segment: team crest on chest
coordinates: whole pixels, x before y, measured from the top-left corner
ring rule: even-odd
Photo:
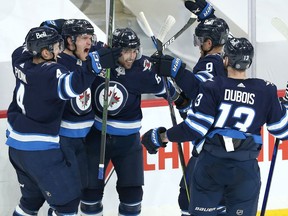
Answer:
[[[78,115],[82,115],[91,111],[91,90],[92,89],[88,88],[81,94],[76,97],[77,98],[71,99],[71,105],[73,109]]]
[[[120,112],[125,105],[127,101],[128,97],[128,93],[125,87],[120,83],[114,81],[110,81],[109,83],[108,98],[108,114],[111,115],[115,115]],[[104,93],[105,83],[101,83],[95,91],[95,104],[98,111],[102,112],[103,110],[104,97]]]

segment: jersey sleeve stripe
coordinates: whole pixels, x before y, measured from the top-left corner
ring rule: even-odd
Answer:
[[[277,131],[281,129],[286,126],[287,128],[288,126],[287,127],[288,122],[287,124],[288,120],[288,113],[287,110],[285,115],[280,121],[269,125],[267,123],[267,129],[273,133],[273,131]]]

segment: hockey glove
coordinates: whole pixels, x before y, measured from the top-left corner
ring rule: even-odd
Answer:
[[[102,68],[116,68],[118,60],[119,56],[120,57],[122,49],[121,47],[110,48],[108,47],[103,47],[97,51],[100,57],[100,61]]]
[[[96,51],[90,52],[87,57],[87,64],[88,70],[92,71],[94,73],[99,74],[102,70],[104,68],[115,68],[117,64],[117,62],[121,52],[121,48],[101,48],[100,50]]]
[[[153,55],[149,58],[151,58],[151,60],[154,64],[157,75],[167,77],[171,77],[175,78],[176,77],[178,72],[183,72],[186,66],[186,64],[181,62],[183,61],[179,58],[175,58],[171,56],[167,55],[161,56],[157,55]]]
[[[179,98],[174,102],[176,106],[176,108],[177,108],[182,119],[184,120],[186,119],[188,110],[192,107],[192,100],[186,97],[184,93],[182,92],[181,91]]]
[[[55,20],[49,20],[43,21],[40,25],[40,26],[49,27],[54,29],[57,30],[57,31],[60,35],[62,31],[62,27],[64,23],[67,20],[65,19],[57,19]]]
[[[198,19],[198,21],[202,21],[209,18],[213,18],[215,17],[214,12],[215,11],[213,7],[210,3],[205,1],[206,0],[185,0],[185,4],[184,2],[186,8],[196,15],[197,15]]]
[[[156,154],[158,151],[159,147],[166,147],[167,142],[162,142],[160,135],[160,133],[162,133],[166,132],[166,128],[162,127],[157,128],[153,129],[152,129],[145,133],[142,137],[141,143],[144,145],[149,153],[150,154]]]

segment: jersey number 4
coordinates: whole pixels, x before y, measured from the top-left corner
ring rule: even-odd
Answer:
[[[23,84],[22,83],[18,86],[20,87],[18,88],[16,96],[17,104],[20,108],[21,109],[23,114],[26,114],[25,108],[23,102],[24,95],[25,91],[25,88]]]

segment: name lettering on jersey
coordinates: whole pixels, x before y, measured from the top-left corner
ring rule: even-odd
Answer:
[[[242,103],[253,105],[254,103],[255,94],[253,93],[252,93],[241,91],[229,89],[225,89],[224,100],[226,101],[230,101]]]
[[[41,32],[43,33],[36,33],[36,38],[38,39],[47,37],[47,35],[45,31]]]
[[[15,77],[16,77],[22,81],[27,84],[26,75],[27,74],[24,74],[21,70],[16,67],[14,67],[15,71]]]

